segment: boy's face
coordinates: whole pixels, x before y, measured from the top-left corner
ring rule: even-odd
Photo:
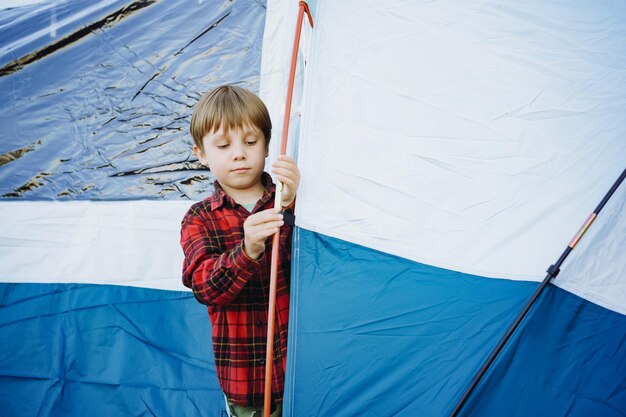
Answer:
[[[231,129],[225,134],[223,126],[218,130],[207,133],[202,140],[202,150],[194,144],[194,152],[201,162],[209,168],[226,193],[237,201],[242,198],[246,199],[247,192],[254,191],[261,187],[261,177],[264,169],[265,159],[268,153],[263,133],[253,125],[245,125],[238,128]]]

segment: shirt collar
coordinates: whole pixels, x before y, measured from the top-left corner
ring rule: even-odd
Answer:
[[[226,194],[217,180],[214,181],[214,192],[211,199],[211,210],[215,210],[219,208],[223,205],[234,207],[236,203],[228,194]],[[264,187],[264,192],[260,200],[262,201],[262,205],[264,205],[272,198],[275,191],[275,186],[270,175],[266,172],[263,172],[261,180]]]

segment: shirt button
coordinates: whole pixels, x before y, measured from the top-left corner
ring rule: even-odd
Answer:
[[[265,363],[265,359],[261,359],[261,358],[257,360],[260,365],[264,365]]]
[[[256,326],[259,327],[263,327],[263,322],[260,321],[256,323]]]

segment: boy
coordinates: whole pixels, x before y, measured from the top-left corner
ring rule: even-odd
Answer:
[[[271,252],[271,236],[280,230],[280,263],[278,269],[272,388],[272,417],[281,415],[286,357],[289,296],[291,226],[283,226],[283,215],[274,206],[275,187],[269,174],[263,171],[271,134],[271,121],[266,107],[256,95],[240,87],[222,86],[203,96],[194,109],[190,128],[194,141],[193,150],[202,164],[208,167],[216,178],[214,194],[190,207],[182,222],[181,243],[185,257],[183,265],[183,284],[191,289],[199,302],[208,306],[218,380],[226,396],[231,414],[238,417],[261,416],[263,408]],[[283,184],[282,211],[292,212],[300,175],[293,159],[282,155],[272,166],[272,171]]]

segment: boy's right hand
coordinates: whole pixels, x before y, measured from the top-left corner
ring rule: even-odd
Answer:
[[[263,211],[258,212],[249,216],[244,223],[244,244],[243,248],[246,254],[252,259],[258,259],[265,250],[265,242],[268,237],[278,232],[279,228],[283,225],[283,215],[280,213],[276,213],[275,209],[271,208]]]

